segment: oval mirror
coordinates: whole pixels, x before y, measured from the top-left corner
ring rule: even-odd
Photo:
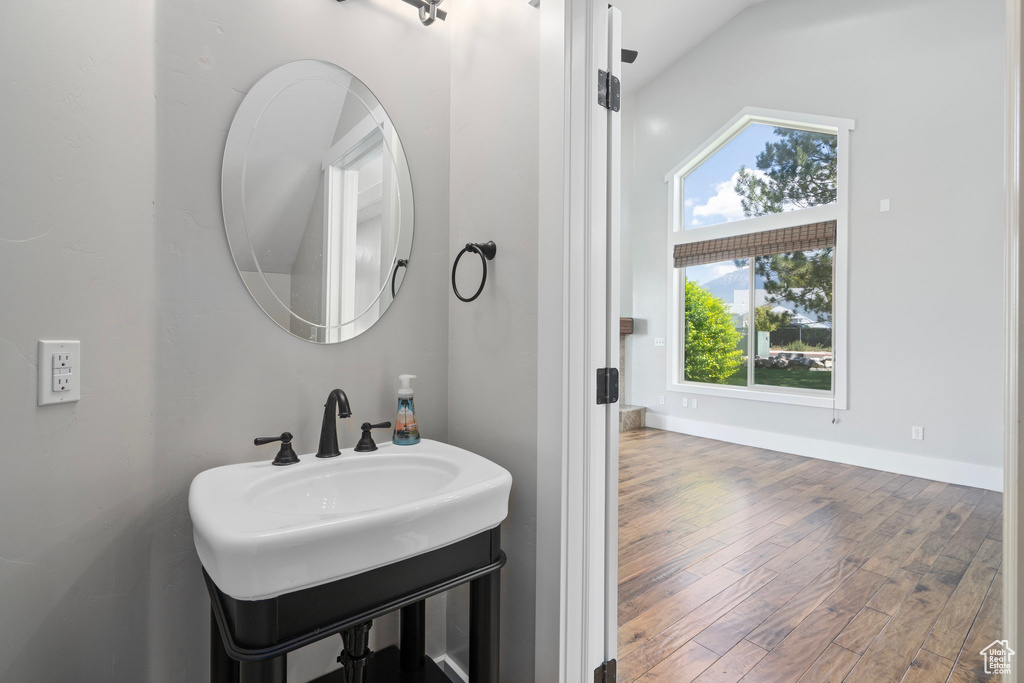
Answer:
[[[369,328],[384,314],[400,288],[409,262],[413,230],[413,200],[410,170],[397,131],[380,103],[363,83],[339,66],[316,60],[303,60],[281,66],[260,79],[244,98],[234,118],[227,137],[222,170],[222,201],[226,232],[235,264],[251,295],[272,320],[293,335],[317,343],[334,343],[348,340]]]

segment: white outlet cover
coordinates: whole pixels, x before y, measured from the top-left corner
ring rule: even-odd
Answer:
[[[666,339],[664,338],[655,338],[654,341],[654,345],[657,347],[662,347],[666,345]]]
[[[38,380],[37,385],[37,405],[41,406],[53,404],[78,402],[80,399],[81,369],[81,359],[80,340],[39,340],[37,347]],[[62,375],[67,375],[67,381],[54,382],[54,369],[58,368]],[[59,386],[64,388],[54,389]]]

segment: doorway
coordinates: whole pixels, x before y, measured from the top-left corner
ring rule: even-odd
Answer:
[[[987,660],[981,649],[1002,638],[1002,500],[989,476],[1002,465],[1002,377],[999,333],[988,346],[971,335],[953,336],[997,361],[988,379],[942,376],[943,389],[927,389],[939,376],[941,350],[918,346],[905,365],[879,350],[891,340],[942,336],[912,310],[949,311],[956,296],[910,282],[928,275],[925,254],[993,274],[974,290],[994,320],[1002,317],[1004,51],[1006,19],[1000,1],[965,8],[952,2],[818,3],[773,0],[737,5],[696,42],[630,87],[630,66],[623,66],[622,315],[631,318],[637,330],[626,338],[623,389],[627,403],[646,408],[644,429],[622,433],[620,444],[618,623],[618,663],[620,680],[826,680],[900,680],[906,673],[935,680],[971,678]],[[769,361],[780,400],[731,395],[724,382],[692,382],[668,369],[686,353],[669,324],[677,265],[665,242],[676,199],[687,231],[748,220],[736,177],[729,174],[692,198],[671,196],[667,175],[737,112],[749,105],[857,119],[850,143],[850,271],[842,274],[851,289],[844,334],[850,345],[848,409],[800,401],[799,381],[823,391],[812,361],[823,362],[834,347],[805,340],[824,336],[822,322],[791,297],[773,296],[750,265],[745,305],[800,320],[796,345],[764,335],[768,351],[760,354],[753,316],[734,333],[748,332],[743,370],[752,391],[758,360]],[[976,116],[986,117],[989,136],[973,149],[985,158],[952,165],[966,170],[934,204],[936,186],[913,172],[952,126]],[[658,56],[657,25],[629,1],[623,2],[624,46]],[[976,410],[946,412],[939,399],[950,383],[978,383]],[[954,214],[982,226],[970,258],[936,235],[958,230]],[[990,211],[973,219],[954,187],[988,185]],[[735,287],[716,294],[727,314],[740,305]],[[652,34],[629,34],[636,17]],[[755,156],[745,168],[770,176]],[[736,255],[715,261],[738,271]],[[945,164],[962,153],[946,147]]]

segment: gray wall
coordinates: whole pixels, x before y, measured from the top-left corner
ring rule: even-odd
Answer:
[[[188,481],[199,471],[217,465],[274,455],[252,449],[250,437],[287,430],[295,434],[299,453],[315,451],[325,397],[334,386],[346,389],[355,415],[338,426],[341,444],[355,444],[360,421],[393,419],[398,373],[415,373],[418,417],[424,437],[447,438],[447,342],[446,297],[448,198],[449,37],[444,23],[425,31],[414,14],[390,3],[247,3],[162,0],[157,17],[158,170],[157,175],[157,257],[161,297],[157,350],[159,363],[155,457],[158,494],[166,509],[155,532],[153,608],[162,618],[160,658],[152,658],[156,670],[168,671],[172,665],[202,665],[202,648],[179,624],[198,623],[206,609],[190,534],[174,532],[189,528],[185,504]],[[414,251],[403,292],[385,316],[367,333],[342,345],[319,346],[294,338],[270,323],[252,301],[231,265],[220,214],[219,189],[220,159],[228,126],[245,91],[265,73],[284,62],[314,57],[342,65],[360,78],[388,110],[408,153],[416,199]],[[432,70],[408,71],[411,63],[430,63]],[[181,595],[165,590],[168,585],[182,585]]]
[[[501,680],[513,683],[533,680],[536,571],[537,447],[537,342],[538,92],[537,88],[539,12],[522,0],[462,3],[450,16],[452,28],[451,215],[450,259],[468,242],[496,241],[498,254],[490,264],[486,288],[478,300],[468,304],[449,296],[450,367],[449,372],[450,442],[478,453],[508,468],[513,478],[509,517],[502,527],[502,545],[510,559],[503,573]],[[454,591],[449,598],[449,653],[460,663],[466,662],[466,591]],[[465,279],[459,290],[474,291],[479,271],[478,259],[463,259]]]
[[[648,406],[653,414],[781,433],[1001,468],[1003,228],[1004,3],[999,0],[865,0],[854,3],[831,0],[777,0],[747,9],[636,94],[633,211],[629,221],[633,262],[632,314],[646,321],[630,341],[630,401]],[[850,152],[849,408],[834,426],[830,410],[703,396],[698,410],[682,408],[682,394],[666,391],[666,348],[654,348],[653,337],[666,337],[666,174],[746,105],[856,119]],[[925,441],[910,440],[911,425],[926,426]],[[891,198],[892,212],[878,213],[881,198]]]
[[[0,55],[5,65],[0,88],[0,202],[4,212],[0,245],[0,422],[6,453],[0,491],[0,681],[201,681],[207,676],[208,610],[186,506],[188,485],[195,474],[210,467],[274,456],[251,445],[253,436],[292,431],[300,454],[314,451],[325,396],[334,386],[346,389],[356,415],[339,426],[341,444],[354,445],[362,420],[393,419],[398,373],[415,372],[419,423],[425,437],[448,437],[448,201],[450,37],[447,23],[423,29],[413,10],[397,2],[300,3],[163,0],[152,2],[37,3],[18,0],[0,5]],[[357,340],[323,348],[294,338],[267,319],[248,294],[230,258],[220,212],[220,160],[230,120],[247,89],[269,69],[302,57],[332,60],[359,75],[387,108],[403,139],[412,169],[417,211],[413,257],[402,294],[380,322]],[[36,408],[35,343],[43,337],[82,340],[82,401],[73,405]],[[302,681],[333,660],[338,638],[318,657],[294,657],[291,672]],[[430,649],[443,651],[446,632],[434,609]],[[382,640],[395,636],[384,622]]]
[[[153,614],[149,599],[153,521],[163,508],[156,494],[152,436],[155,407],[155,303],[157,299],[152,211],[154,194],[153,2],[40,3],[17,0],[0,5],[0,211],[0,431],[4,443],[0,501],[0,681],[145,680]],[[36,407],[36,343],[37,339],[81,339],[82,400],[75,404]]]

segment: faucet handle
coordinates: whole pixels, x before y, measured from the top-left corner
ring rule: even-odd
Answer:
[[[278,466],[284,466],[298,463],[299,459],[292,448],[291,443],[293,437],[291,433],[285,432],[277,437],[259,437],[254,439],[254,445],[263,445],[279,441],[283,443],[272,464]]]
[[[285,432],[277,437],[259,437],[254,439],[254,445],[263,445],[279,441],[286,443],[290,443],[293,437],[291,433]]]
[[[356,452],[371,452],[377,450],[377,446],[373,440],[370,431],[374,429],[390,428],[393,424],[389,421],[376,424],[365,422],[361,425],[362,435],[354,450]]]

